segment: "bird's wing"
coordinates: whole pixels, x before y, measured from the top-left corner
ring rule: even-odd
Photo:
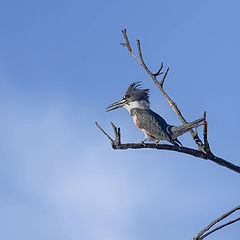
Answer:
[[[163,118],[156,113],[149,109],[140,109],[136,110],[138,111],[137,117],[139,126],[147,131],[158,140],[168,140],[168,142],[171,138],[170,134],[167,131],[167,127],[169,126]]]

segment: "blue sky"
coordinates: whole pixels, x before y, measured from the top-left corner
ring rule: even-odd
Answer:
[[[111,121],[122,128],[122,142],[139,142],[143,137],[134,125],[127,111],[121,109],[106,114],[103,108],[122,97],[129,84],[135,81],[142,81],[142,86],[151,89],[151,107],[172,124],[181,124],[147,74],[119,43],[123,41],[120,30],[126,28],[134,50],[136,50],[135,40],[140,39],[145,59],[152,71],[156,71],[162,61],[171,68],[164,87],[188,120],[197,119],[206,109],[209,125],[209,140],[214,153],[240,166],[239,159],[239,59],[240,54],[239,11],[239,1],[119,1],[22,1],[11,0],[0,3],[0,107],[1,111],[0,168],[0,235],[2,239],[37,240],[44,239],[73,240],[77,239],[94,240],[190,239],[213,219],[239,204],[239,175],[211,162],[172,152],[144,150],[113,151],[105,136],[95,127],[95,120],[111,134]],[[240,232],[239,222],[207,238],[213,240],[236,239]],[[185,146],[195,147],[188,133],[180,138]]]

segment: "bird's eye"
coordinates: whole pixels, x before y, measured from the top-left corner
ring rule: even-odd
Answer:
[[[130,96],[131,95],[126,95],[125,98],[129,98]]]

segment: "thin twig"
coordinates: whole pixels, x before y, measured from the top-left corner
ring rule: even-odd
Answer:
[[[127,46],[129,52],[133,52],[132,51],[128,38],[126,33],[126,29],[125,29],[121,31],[123,32],[122,33],[125,39],[126,43],[121,43],[121,45],[126,46]]]
[[[229,211],[224,214],[215,220],[213,221],[206,227],[193,238],[193,240],[198,240],[202,239],[207,236],[213,232],[214,232],[220,229],[221,228],[222,228],[239,220],[238,218],[234,220],[220,226],[207,233],[206,232],[211,228],[217,223],[221,221],[233,213],[238,210],[240,210],[240,206],[238,206]],[[205,232],[207,234],[204,234]]]
[[[163,87],[164,82],[169,70],[169,67],[168,67],[160,83],[161,87]]]
[[[129,54],[135,58],[142,66],[143,64],[133,53],[129,51]]]
[[[207,132],[208,124],[206,120],[206,110],[204,113],[204,119],[205,117],[204,124],[204,128],[203,132],[204,140],[204,148],[206,152],[207,153],[211,153],[210,147],[207,137]]]
[[[161,71],[163,67],[163,63],[161,63],[161,65],[158,71],[154,74],[152,74],[156,77],[162,74],[164,72],[161,72]]]
[[[220,227],[217,227],[214,229],[205,234],[199,238],[198,239],[198,240],[202,240],[203,239],[214,232],[221,229],[222,228],[234,223],[240,220],[240,217],[231,221],[229,221],[229,222],[219,226]]]
[[[128,50],[129,54],[135,58],[135,60],[137,60],[142,66],[142,62],[132,53],[132,51],[129,40],[128,39],[126,32],[126,29],[122,30],[122,33],[124,38],[126,42],[124,43],[120,43],[121,45],[128,48]]]
[[[103,135],[106,135],[108,139],[112,142],[114,142],[114,140],[101,128],[97,122],[95,122],[96,126],[105,134]]]
[[[114,132],[115,138],[114,143],[114,147],[116,144],[116,146],[121,144],[120,135],[120,128],[118,128],[111,122],[112,127]]]

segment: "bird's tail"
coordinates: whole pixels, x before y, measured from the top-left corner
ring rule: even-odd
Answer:
[[[171,133],[173,139],[174,139],[190,130],[192,128],[193,128],[203,125],[203,123],[202,123],[205,119],[205,117],[203,117],[199,119],[185,124],[180,126],[173,126],[169,129]]]

